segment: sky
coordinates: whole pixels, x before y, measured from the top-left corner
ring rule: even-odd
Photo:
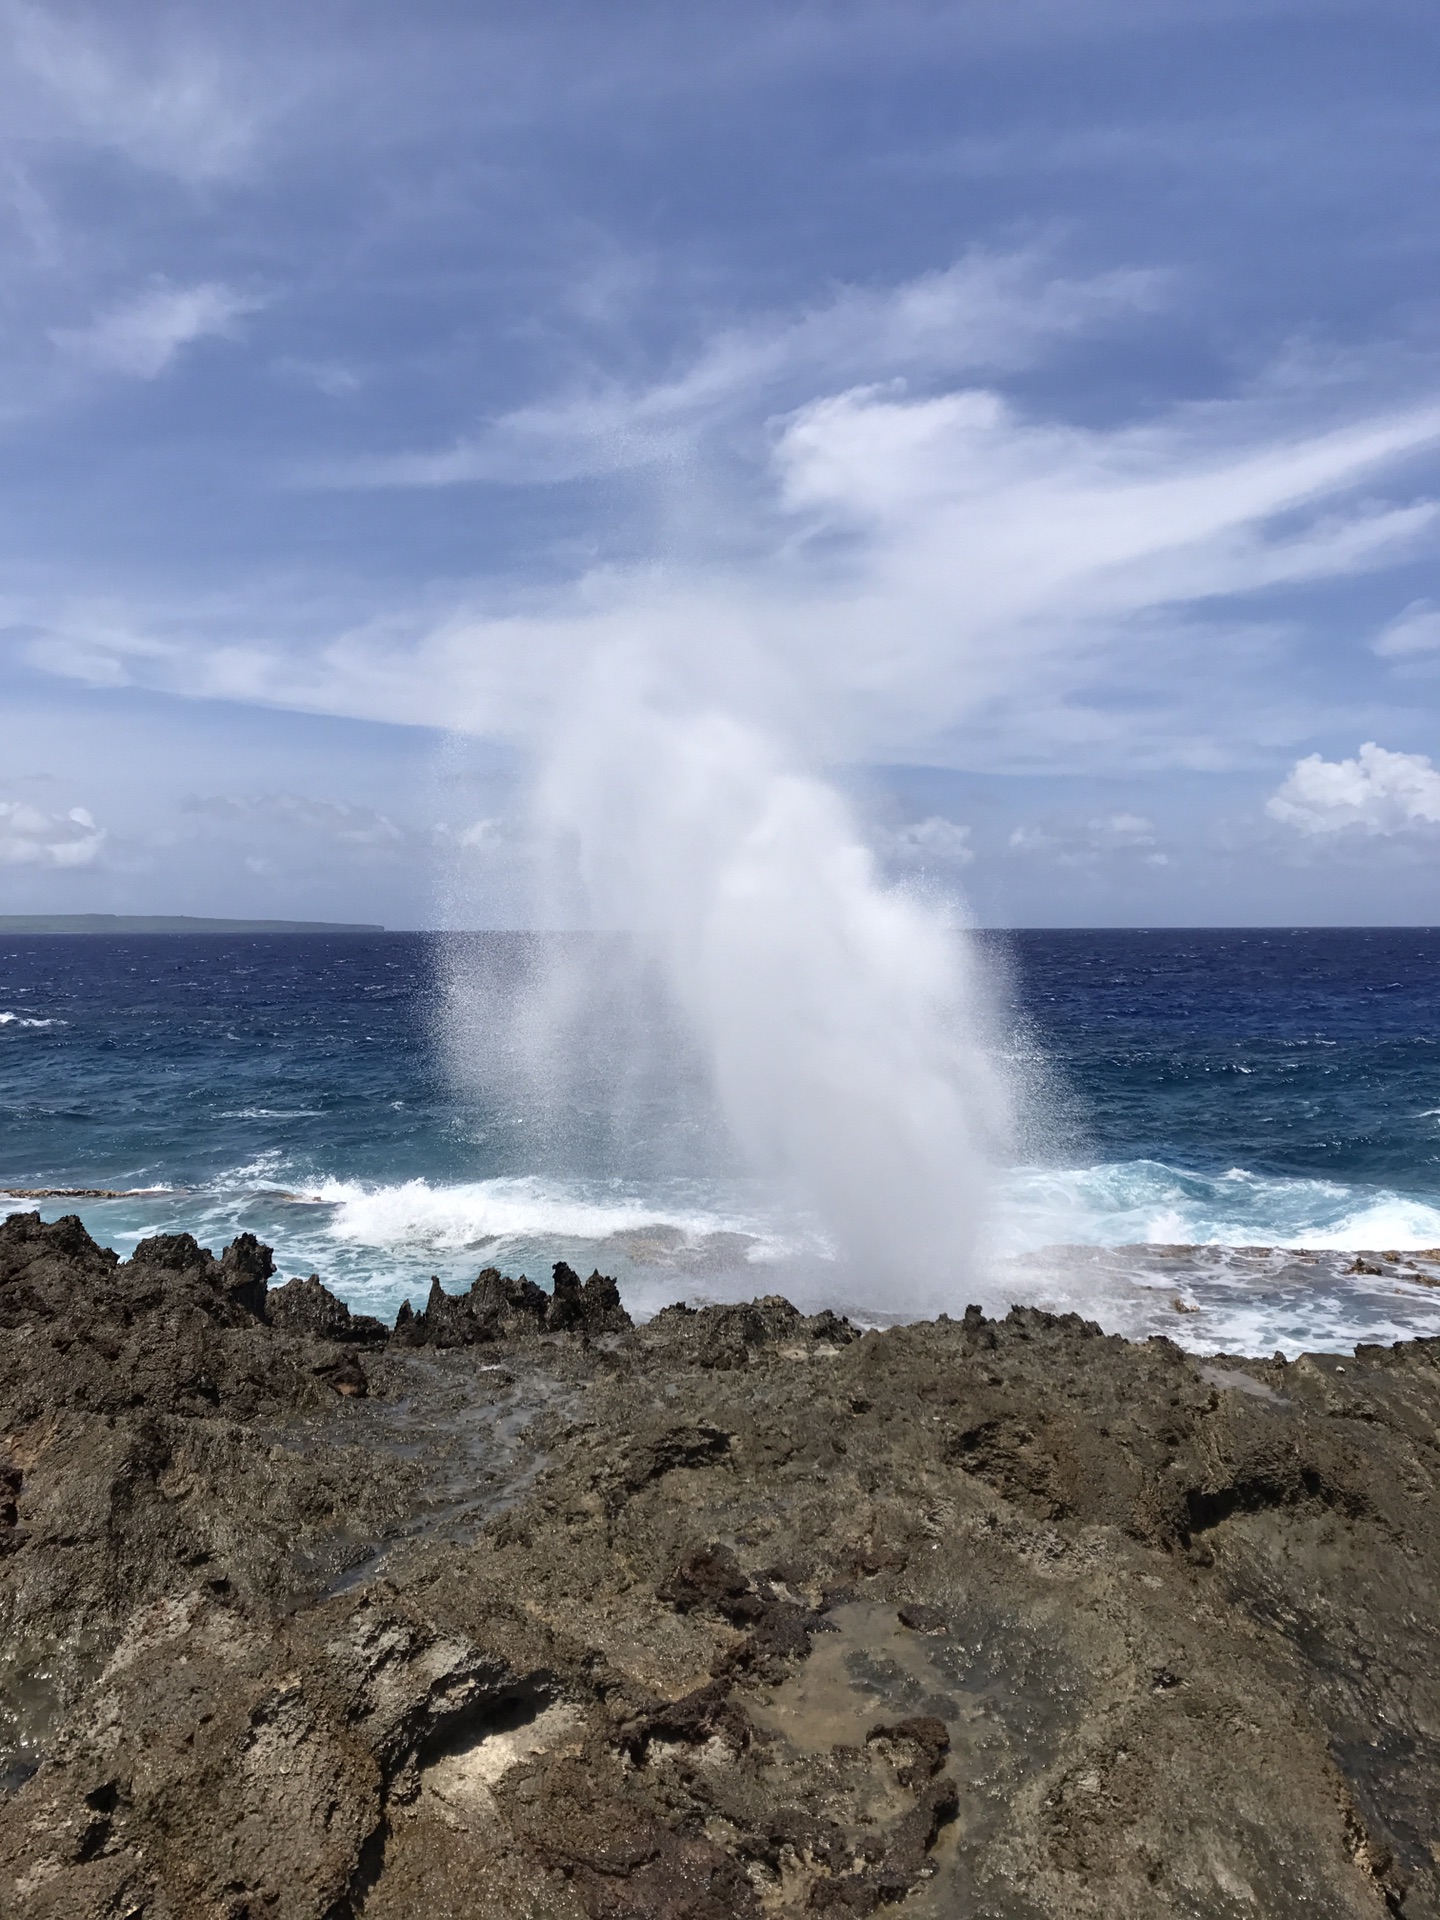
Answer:
[[[847,792],[887,874],[954,894],[986,925],[1440,923],[1440,303],[1434,209],[1440,202],[1440,15],[1429,0],[886,0],[448,4],[0,4],[0,911],[196,913],[489,925],[525,924],[527,786],[554,710],[616,649],[660,659],[676,701],[756,712]]]

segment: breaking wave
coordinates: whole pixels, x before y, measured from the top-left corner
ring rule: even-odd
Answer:
[[[1078,1168],[1028,1167],[1011,1173],[999,1227],[998,1251],[1011,1255],[1058,1243],[1092,1246],[1202,1244],[1347,1250],[1440,1247],[1440,1205],[1401,1192],[1312,1178],[1265,1176],[1237,1167],[1218,1174],[1195,1173],[1147,1158]]]
[[[338,1242],[449,1253],[527,1245],[601,1244],[659,1234],[662,1244],[702,1244],[720,1235],[745,1238],[751,1260],[777,1256],[797,1243],[797,1236],[776,1233],[773,1223],[746,1214],[632,1194],[618,1194],[531,1177],[511,1177],[445,1186],[416,1178],[399,1184],[371,1186],[338,1180],[321,1183],[313,1198],[334,1210],[326,1230]],[[812,1251],[823,1251],[823,1243],[812,1243]]]
[[[1241,1169],[1205,1175],[1145,1159],[1077,1168],[1025,1167],[1002,1179],[991,1253],[1011,1257],[1058,1244],[1097,1247],[1160,1245],[1268,1246],[1343,1251],[1440,1247],[1440,1207],[1415,1196],[1321,1180],[1263,1176]],[[800,1255],[827,1259],[833,1248],[814,1220],[783,1218],[744,1195],[621,1192],[594,1185],[519,1177],[447,1185],[416,1179],[390,1185],[328,1180],[313,1190],[313,1200],[334,1209],[326,1231],[337,1241],[401,1250],[457,1252],[514,1242],[604,1243],[660,1231],[698,1244],[717,1235],[742,1236],[751,1244],[750,1262]]]

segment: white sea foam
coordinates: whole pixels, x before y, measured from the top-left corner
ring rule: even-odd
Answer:
[[[452,1252],[497,1248],[510,1244],[596,1245],[621,1240],[645,1246],[647,1237],[658,1249],[672,1247],[674,1235],[693,1246],[721,1236],[745,1240],[748,1260],[773,1257],[800,1243],[801,1235],[779,1236],[769,1224],[745,1215],[655,1202],[630,1193],[599,1196],[581,1187],[522,1177],[437,1186],[418,1178],[390,1186],[333,1180],[321,1183],[313,1197],[335,1210],[325,1230],[336,1241],[397,1251]]]
[[[1011,1173],[996,1225],[995,1252],[1012,1255],[1059,1243],[1094,1246],[1208,1244],[1232,1247],[1263,1245],[1343,1250],[1440,1246],[1440,1207],[1387,1189],[1368,1189],[1326,1180],[1259,1175],[1237,1167],[1219,1175],[1202,1175],[1146,1159],[1074,1168],[1028,1167]]]
[[[27,1016],[11,1011],[0,1011],[0,1026],[13,1025],[21,1028],[42,1029],[58,1026],[64,1026],[69,1023],[57,1017],[46,1018]]]
[[[1014,1259],[1059,1245],[1100,1249],[1143,1247],[1284,1248],[1342,1252],[1440,1247],[1440,1207],[1407,1195],[1319,1180],[1260,1176],[1241,1169],[1205,1176],[1146,1159],[1076,1168],[1024,1167],[1000,1178],[988,1259]],[[660,1264],[669,1264],[674,1235],[692,1247],[722,1236],[746,1241],[748,1261],[837,1261],[837,1252],[816,1217],[760,1204],[754,1191],[654,1192],[536,1177],[514,1177],[448,1184],[416,1179],[391,1184],[325,1179],[295,1195],[330,1209],[323,1232],[337,1242],[394,1252],[467,1251],[507,1242],[624,1243],[641,1265],[652,1247]],[[225,1177],[230,1190],[283,1179],[278,1155],[268,1154]]]

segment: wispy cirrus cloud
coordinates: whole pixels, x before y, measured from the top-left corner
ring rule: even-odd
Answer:
[[[946,757],[953,729],[1003,715],[1012,743],[1047,725],[1051,748],[1083,733],[1071,702],[1119,672],[1134,691],[1173,680],[1173,646],[1199,646],[1231,596],[1361,574],[1425,550],[1440,526],[1440,503],[1400,479],[1408,463],[1440,446],[1440,407],[1430,402],[1317,426],[1314,406],[1278,411],[1273,395],[1160,411],[1143,424],[1101,428],[1033,417],[992,389],[969,387],[914,398],[905,390],[867,384],[811,400],[775,423],[748,474],[749,546],[736,564],[722,500],[713,545],[699,539],[670,564],[598,564],[545,589],[492,583],[438,616],[395,609],[281,650],[262,639],[147,643],[137,620],[117,651],[93,626],[78,649],[85,677],[98,678],[105,659],[136,683],[530,740],[557,696],[597,659],[645,657],[660,686],[781,715],[824,752],[844,757]],[[66,673],[65,625],[55,622],[31,658]],[[1114,751],[1118,719],[1100,737]]]
[[[34,142],[96,146],[119,154],[139,167],[200,185],[235,175],[250,163],[262,128],[284,101],[287,89],[276,74],[263,79],[236,51],[205,30],[186,31],[183,20],[157,18],[149,24],[108,13],[9,2],[0,12],[0,34],[7,44],[9,79],[2,92],[12,133]]]
[[[1381,629],[1372,642],[1373,651],[1384,659],[1404,660],[1440,650],[1440,608],[1433,600],[1421,599],[1412,602]]]
[[[1144,268],[1120,269],[1080,279],[1053,274],[1039,250],[1007,254],[976,251],[949,267],[889,288],[847,286],[807,311],[723,329],[675,372],[642,386],[594,376],[548,399],[510,410],[478,432],[440,448],[352,459],[308,470],[311,483],[361,487],[439,487],[478,482],[536,484],[600,475],[692,456],[706,435],[741,418],[757,423],[824,384],[832,387],[914,377],[926,382],[967,372],[1013,370],[1030,365],[1061,341],[1161,307],[1173,289],[1173,274]]]

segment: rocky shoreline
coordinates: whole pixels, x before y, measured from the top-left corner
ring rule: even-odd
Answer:
[[[612,1282],[557,1268],[552,1292],[491,1272],[389,1328],[348,1312],[315,1278],[273,1286],[269,1252],[246,1235],[215,1259],[184,1235],[147,1241],[123,1264],[70,1217],[46,1225],[32,1212],[0,1226],[0,1887],[7,1916],[222,1920],[755,1920],[768,1914],[1044,1916],[1440,1915],[1440,1341],[1267,1361],[1202,1361],[1160,1338],[1131,1345],[1078,1318],[1025,1310],[868,1332],[773,1299],[629,1322]]]

